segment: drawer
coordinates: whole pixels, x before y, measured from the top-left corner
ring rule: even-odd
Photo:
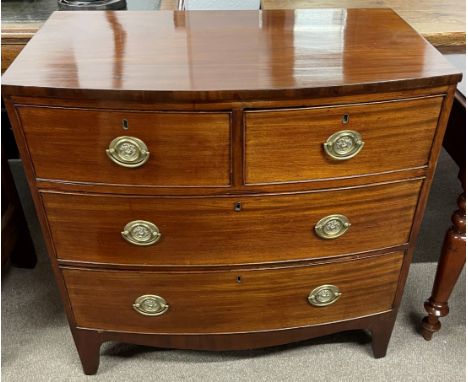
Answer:
[[[359,188],[348,190],[326,191],[303,194],[268,196],[201,198],[162,198],[44,193],[43,198],[58,259],[86,262],[143,265],[223,265],[253,263],[262,263],[328,257],[401,245],[407,243],[422,181],[411,181],[388,185]],[[332,240],[319,238],[313,227],[323,218],[335,214],[344,215],[352,224],[343,235]],[[154,223],[159,231],[159,240],[152,245],[142,246],[131,244],[123,238],[121,232],[137,229],[143,239],[151,236],[150,227],[134,227],[125,229],[128,223],[142,221]],[[235,211],[236,203],[240,203],[240,211]]]
[[[443,97],[433,97],[422,99],[315,108],[245,112],[245,181],[249,184],[276,183],[306,181],[320,179],[337,178],[378,173],[424,166],[428,160],[441,108]],[[324,150],[324,145],[328,140],[331,144],[330,155]],[[352,136],[347,131],[358,132],[363,146],[358,145],[359,136]]]
[[[273,269],[241,270],[181,273],[171,273],[62,269],[77,327],[120,331],[162,333],[213,333],[269,330],[304,326],[350,319],[381,312],[391,309],[398,281],[403,256],[400,252],[368,259],[304,267]],[[313,290],[323,285],[332,285],[338,288],[339,298],[328,306],[316,306],[309,304],[309,296]],[[153,305],[154,313],[163,313],[156,316],[146,316],[134,309],[133,305],[139,297],[149,295],[161,297],[164,301],[151,297],[140,299],[143,313],[152,313],[151,308],[145,310],[145,302]],[[327,302],[327,287],[324,292],[315,291],[313,301]]]
[[[17,110],[20,118],[33,162],[36,176],[43,179],[108,184],[151,186],[228,186],[230,182],[230,113],[200,113],[139,112],[18,106]],[[114,140],[114,158],[120,163],[115,163],[105,152]],[[145,162],[146,156],[141,153],[141,141],[146,146],[149,156]],[[120,137],[138,138],[138,140],[132,139],[115,140]]]

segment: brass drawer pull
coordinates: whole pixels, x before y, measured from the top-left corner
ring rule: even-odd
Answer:
[[[106,153],[113,162],[121,166],[129,168],[134,168],[142,166],[149,158],[150,154],[146,145],[143,141],[135,137],[125,136],[116,137],[109,145],[110,148],[106,149]]]
[[[343,130],[338,132],[331,135],[324,144],[324,149],[327,155],[333,159],[338,160],[345,160],[350,159],[357,155],[360,152],[364,145],[361,135],[357,132],[352,130]]]
[[[169,308],[169,306],[164,298],[156,295],[142,295],[136,299],[134,305],[133,303],[133,308],[139,313],[146,316],[158,316],[164,314]]]
[[[334,214],[325,217],[320,220],[315,226],[315,231],[317,235],[321,238],[326,239],[335,239],[343,235],[349,228],[351,224],[346,216],[338,214]]]
[[[121,233],[122,237],[128,242],[135,245],[143,246],[147,246],[151,245],[155,243],[161,238],[161,234],[157,226],[153,223],[147,221],[141,220],[137,220],[129,222]]]
[[[308,297],[308,300],[310,304],[317,307],[321,307],[330,305],[334,303],[338,300],[341,295],[339,288],[334,285],[322,285],[317,287],[311,291]]]

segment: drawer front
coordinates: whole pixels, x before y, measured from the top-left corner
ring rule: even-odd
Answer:
[[[228,186],[230,182],[230,113],[175,113],[111,111],[18,106],[17,108],[34,165],[36,176],[44,179],[126,185],[170,186]],[[142,141],[150,153],[147,161],[138,167],[130,168],[114,162],[106,152],[113,140],[119,137],[132,137]],[[137,147],[133,141],[118,143],[113,155],[119,158],[118,154],[126,151],[131,158]]]
[[[57,254],[59,259],[101,263],[171,265],[221,265],[274,262],[334,256],[400,245],[407,242],[422,181],[411,181],[382,186],[377,186],[345,190],[290,195],[229,198],[165,198],[77,195],[44,193],[43,197]],[[126,241],[121,234],[128,223],[141,220],[154,223],[161,235],[154,244],[146,246],[135,245]],[[335,214],[346,216],[351,225],[343,235],[333,240],[319,238],[313,227],[323,218]],[[236,202],[240,202],[240,211],[235,212]]]
[[[62,269],[77,325],[81,327],[122,331],[162,333],[213,333],[267,330],[296,327],[350,319],[391,309],[403,256],[398,252],[384,256],[347,262],[295,268],[229,271],[198,273],[163,273]],[[156,316],[146,316],[136,311],[133,306],[138,297],[147,295],[162,297],[167,307],[160,309],[165,312]],[[313,306],[308,299],[311,291],[323,285],[334,285],[342,295],[329,306]]]
[[[247,112],[245,116],[245,179],[248,184],[293,182],[320,179],[346,177],[418,167],[427,164],[441,108],[442,96],[423,99],[344,106],[289,110]],[[340,156],[339,160],[333,158],[337,153],[327,154],[324,145],[330,137],[333,149],[333,142],[340,143],[349,149],[349,155]],[[346,130],[359,133],[361,139],[364,143],[359,152],[358,138],[337,135]]]

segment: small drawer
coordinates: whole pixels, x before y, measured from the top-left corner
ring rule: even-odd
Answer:
[[[230,113],[160,112],[140,112],[21,106],[16,106],[34,165],[36,177],[41,179],[107,184],[174,187],[183,186],[228,186],[230,182]]]
[[[247,184],[282,183],[357,176],[419,167],[427,164],[441,108],[443,97],[436,96],[430,98],[340,106],[282,110],[248,111],[245,115],[245,180]]]
[[[403,253],[394,253],[367,259],[321,265],[287,268],[179,273],[173,273],[62,269],[76,323],[80,327],[118,331],[162,333],[219,333],[282,329],[345,320],[391,310],[399,276]]]
[[[134,265],[227,265],[277,262],[337,256],[407,244],[421,185],[421,180],[344,190],[334,190],[291,195],[223,197],[211,198],[171,198],[81,195],[46,193],[42,195],[57,255],[62,260],[107,264]]]

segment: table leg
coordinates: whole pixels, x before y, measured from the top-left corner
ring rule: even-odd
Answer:
[[[466,209],[465,192],[458,199],[458,210],[453,213],[452,218],[453,226],[447,231],[438,266],[431,297],[423,304],[428,314],[423,320],[421,333],[426,340],[431,340],[434,333],[440,330],[441,324],[438,317],[444,317],[449,313],[448,300],[455,284],[462,270],[466,260]],[[464,180],[464,172],[462,172],[459,177]]]

